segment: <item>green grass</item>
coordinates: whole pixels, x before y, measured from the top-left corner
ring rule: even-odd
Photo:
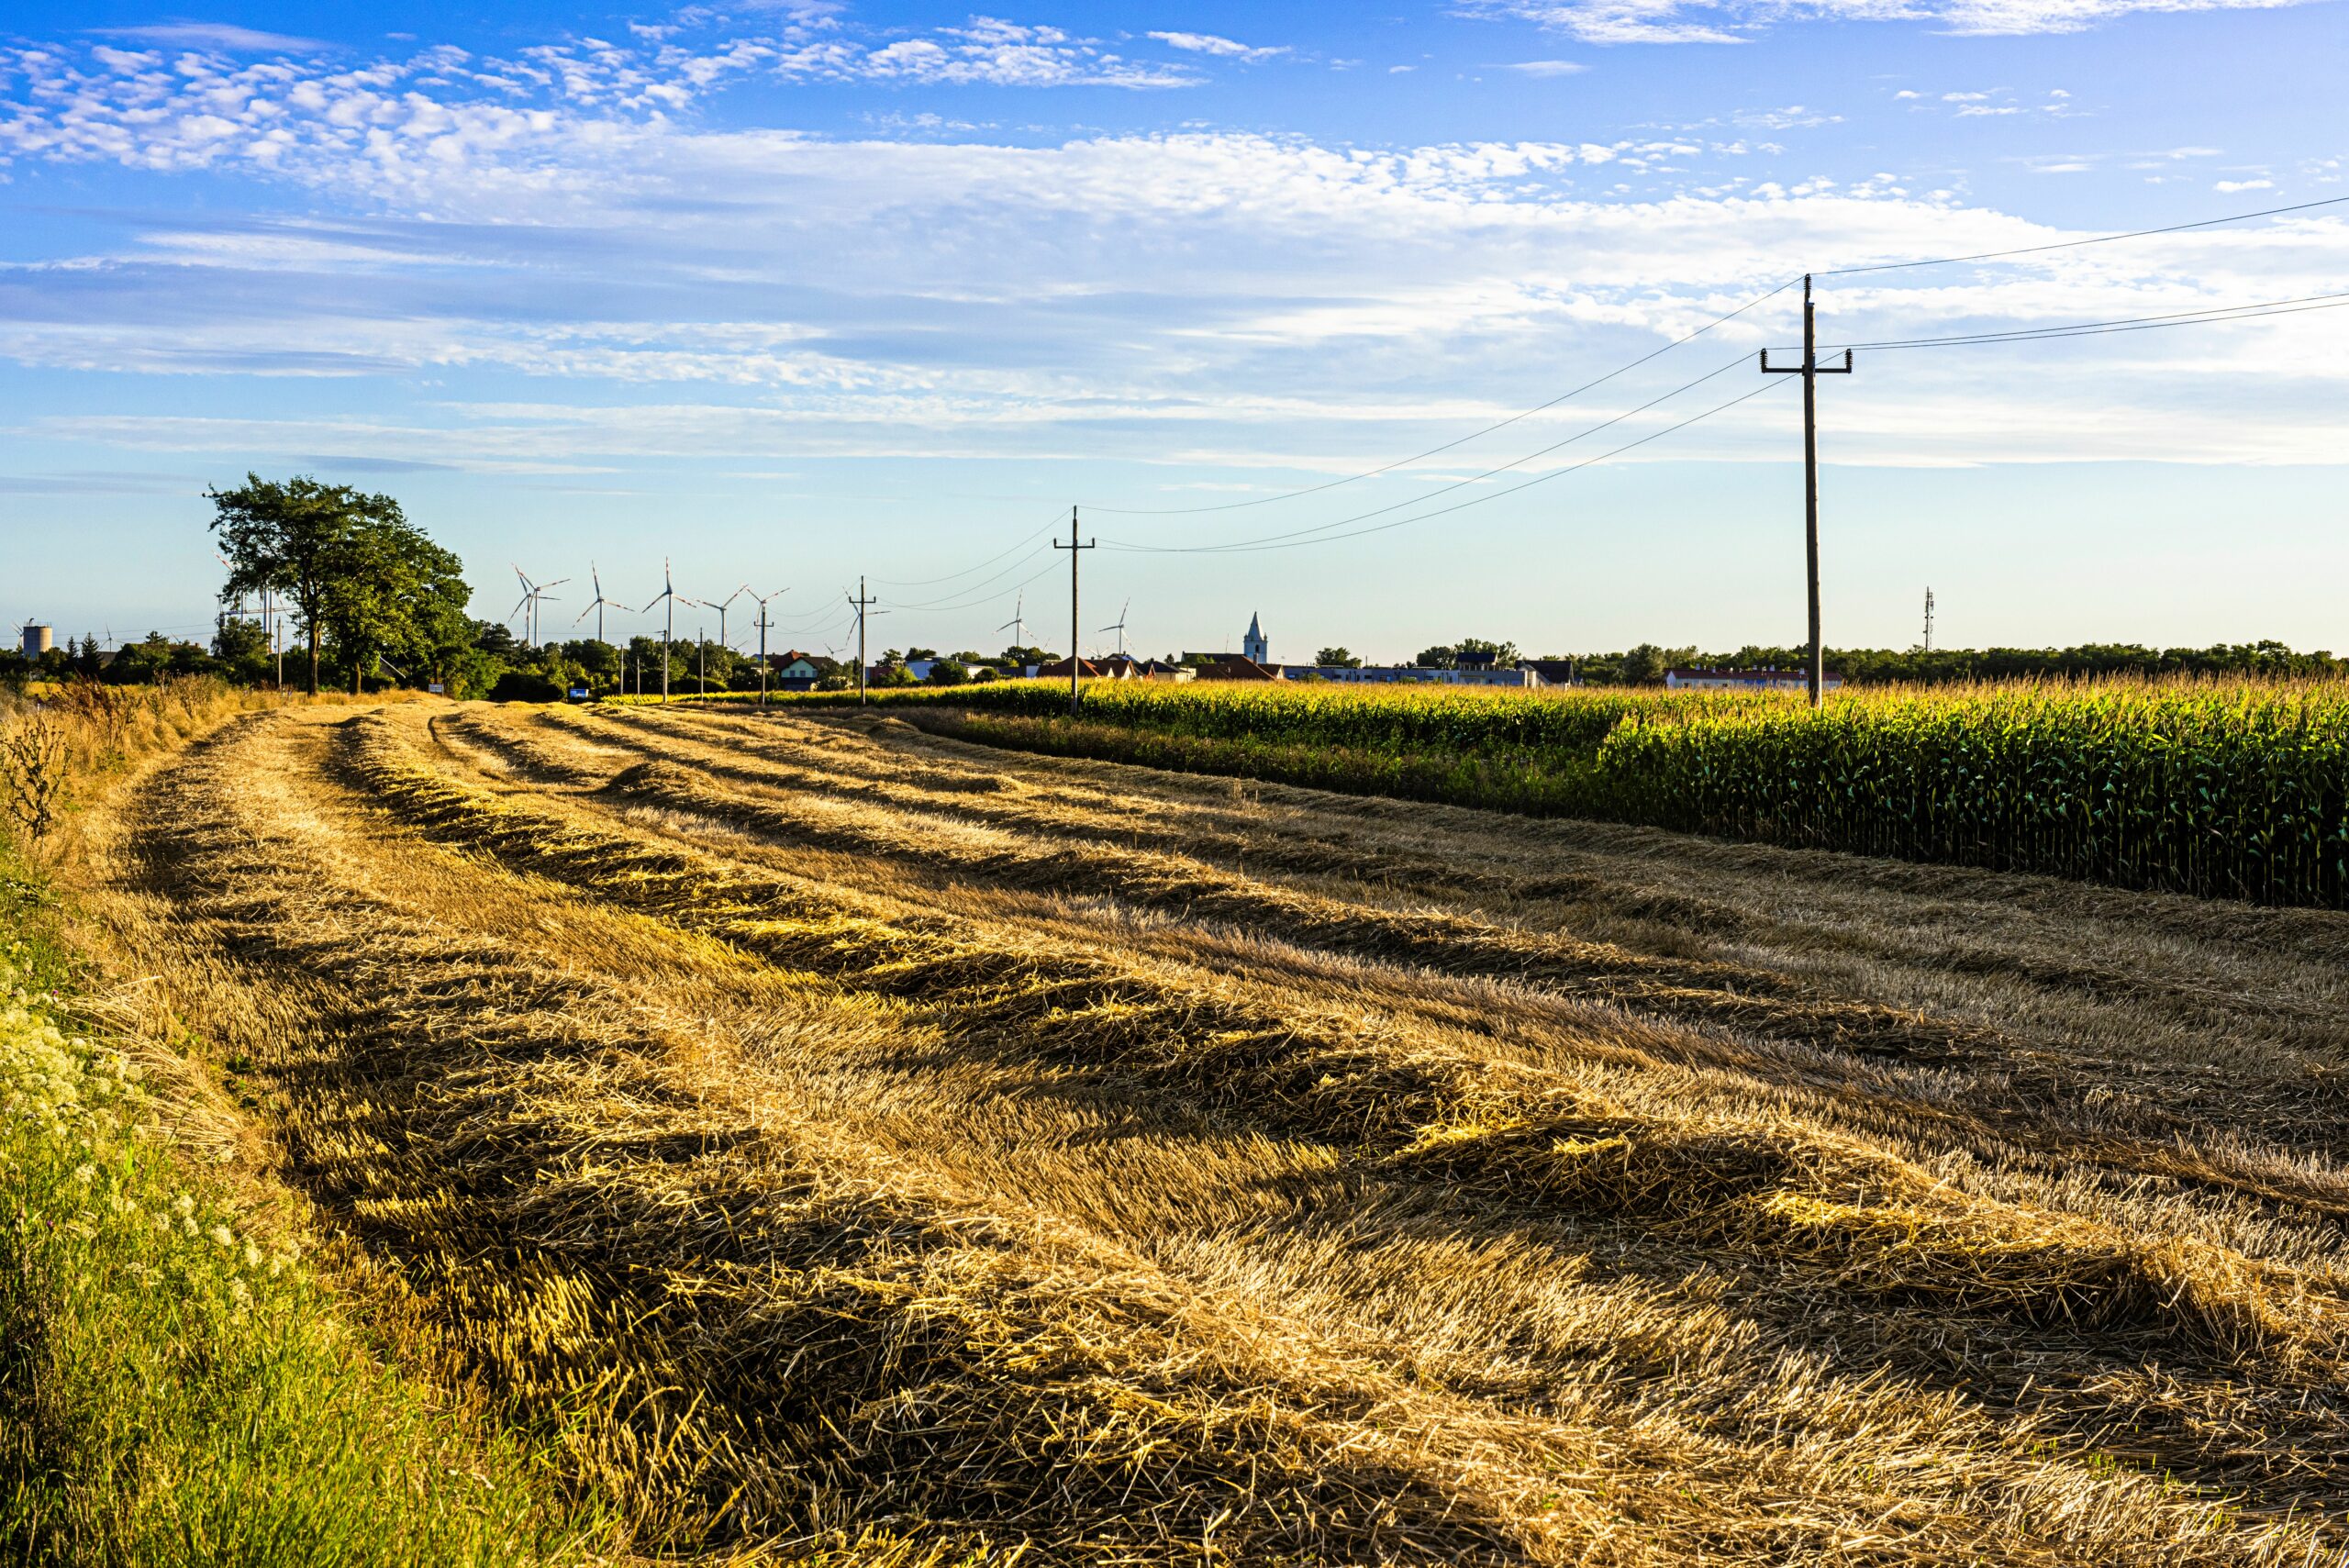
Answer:
[[[573,1557],[591,1543],[590,1518],[544,1504],[555,1492],[515,1440],[484,1435],[374,1356],[285,1242],[255,1224],[164,1135],[134,1062],[75,1028],[65,1006],[76,978],[43,891],[0,852],[0,1561],[50,1564],[534,1564]]]

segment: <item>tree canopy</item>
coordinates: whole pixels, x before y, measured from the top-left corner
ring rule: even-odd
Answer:
[[[228,605],[265,590],[284,596],[308,648],[307,691],[317,693],[322,650],[329,646],[351,676],[354,691],[366,673],[384,660],[436,669],[471,645],[474,630],[464,611],[470,596],[460,560],[408,522],[395,499],[299,475],[280,483],[249,473],[244,486],[206,492],[217,510],[211,526],[231,567],[220,598]]]

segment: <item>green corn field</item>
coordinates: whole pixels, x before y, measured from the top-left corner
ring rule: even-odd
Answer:
[[[1870,689],[1838,693],[1817,713],[1795,695],[1606,691],[1532,692],[1437,686],[1089,684],[1076,724],[1065,719],[1066,686],[1041,682],[874,693],[882,706],[942,706],[974,711],[974,739],[1349,790],[1620,821],[1781,845],[2055,875],[2131,887],[2289,905],[2349,906],[2349,686],[2340,683],[2235,681]]]

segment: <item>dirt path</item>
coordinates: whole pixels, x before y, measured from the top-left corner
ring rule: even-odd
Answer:
[[[2349,1499],[2339,1103],[2349,922],[1006,755],[883,722],[425,706],[244,720],[168,768],[107,826],[92,895],[119,940],[258,1086],[277,1173],[414,1290],[461,1360],[521,1418],[563,1430],[573,1474],[620,1500],[651,1544],[716,1547],[876,1527],[941,1542],[1030,1540],[1047,1562],[2299,1562]]]

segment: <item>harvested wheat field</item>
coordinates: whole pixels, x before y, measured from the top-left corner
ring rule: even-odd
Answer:
[[[514,1422],[555,1436],[567,1481],[621,1510],[636,1550],[757,1554],[874,1531],[952,1555],[1019,1546],[1031,1563],[2332,1563],[2347,1548],[2349,918],[995,752],[871,717],[417,705],[250,715],[173,760],[91,826],[87,901],[134,972],[195,1026],[257,1107],[246,1155],[437,1329],[452,1364]]]

